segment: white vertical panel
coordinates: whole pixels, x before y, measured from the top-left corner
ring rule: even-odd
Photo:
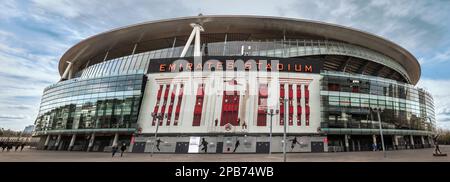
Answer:
[[[174,124],[175,120],[176,110],[178,103],[178,99],[179,101],[178,97],[180,92],[180,85],[181,87],[180,83],[176,83],[176,88],[175,92],[174,103],[171,116],[171,125],[172,125],[176,126]],[[179,123],[178,124],[179,126]]]
[[[301,86],[301,103],[300,101],[301,105],[302,114],[301,117],[301,126],[306,126],[306,117],[305,102],[305,86],[303,83]],[[311,118],[310,119],[311,121]]]
[[[293,101],[292,107],[293,105],[293,126],[297,126],[297,112],[298,114],[297,109],[297,84],[292,84],[293,92],[293,99],[292,103]]]

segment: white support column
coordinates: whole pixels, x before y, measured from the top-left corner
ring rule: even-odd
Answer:
[[[394,141],[395,149],[398,149],[399,144],[398,137],[399,136],[394,135],[393,138],[394,136]]]
[[[201,50],[200,39],[200,31],[204,31],[203,27],[202,26],[198,24],[193,23],[190,25],[194,28],[193,29],[185,46],[180,56],[181,57],[185,57],[185,56],[194,37],[195,35],[194,50],[194,57],[198,57],[202,56]]]
[[[377,148],[375,150],[379,149],[378,148],[377,141],[376,135],[373,135],[372,137],[373,139],[373,143],[375,147],[376,145]]]
[[[71,151],[74,145],[76,138],[76,134],[73,134],[70,142],[68,150]]]
[[[202,55],[201,51],[200,34],[200,28],[197,24],[194,28],[195,32],[195,36],[194,51],[194,57],[200,56]]]
[[[137,44],[138,46],[137,42],[134,46],[133,50],[131,55],[134,55],[137,48]]]
[[[414,140],[413,135],[410,135],[410,142],[412,147],[410,148],[415,148],[414,144]]]
[[[119,134],[117,133],[115,133],[112,144],[112,147],[117,146],[118,146],[118,142]]]
[[[68,76],[71,71],[72,65],[74,63],[67,61],[68,65],[65,70],[60,80],[63,80],[68,79]]]
[[[47,135],[47,137],[44,144],[44,149],[47,149],[48,147],[48,145],[51,135]]]
[[[87,151],[91,151],[94,143],[95,137],[95,133],[92,133],[90,138]]]
[[[67,77],[69,80],[72,79],[73,71],[73,69],[70,69]]]
[[[345,142],[345,146],[347,153],[349,150],[349,140],[348,142],[349,136],[347,135],[348,134],[344,135]]]
[[[107,58],[109,54],[109,50],[108,50],[105,55],[104,60],[103,58],[103,62],[106,61]]]
[[[423,149],[425,146],[425,141],[424,136],[421,136],[421,138]]]
[[[61,134],[59,134],[56,141],[54,145],[55,150],[59,150],[58,149],[60,142],[61,138]]]
[[[186,41],[185,47],[184,47],[180,56],[180,58],[185,57],[186,54],[189,48],[190,44],[191,44],[194,37],[196,33],[196,29],[195,31],[196,28],[194,28],[189,37],[187,43]]]

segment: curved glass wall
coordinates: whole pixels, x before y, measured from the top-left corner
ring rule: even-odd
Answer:
[[[92,79],[73,79],[58,83],[48,87],[44,91],[41,103],[39,114],[35,124],[36,126],[36,131],[59,130],[82,129],[119,128],[135,128],[142,95],[143,85],[145,83],[143,74],[133,74],[129,75],[113,76]]]
[[[322,55],[338,55],[351,56],[372,61],[393,69],[402,75],[405,79],[409,80],[406,70],[398,63],[389,57],[366,48],[341,42],[324,40],[274,40],[272,41],[242,41],[220,42],[210,43],[202,45],[202,51],[204,56],[256,56],[279,57],[281,58],[303,56]],[[92,78],[100,76],[114,75],[136,73],[144,73],[146,70],[146,66],[151,59],[156,59],[177,57],[181,54],[183,47],[173,47],[145,52],[123,57],[115,58],[99,64],[88,65],[88,68],[75,74],[84,78]],[[186,55],[187,58],[193,56],[193,46],[190,46]]]
[[[320,74],[324,75],[321,85],[322,123],[321,128],[340,128],[344,129],[348,128],[365,129],[378,129],[379,125],[377,113],[371,109],[378,108],[382,108],[381,117],[381,121],[383,129],[406,130],[433,131],[435,121],[433,101],[430,94],[411,85],[377,77],[337,72],[324,71]]]

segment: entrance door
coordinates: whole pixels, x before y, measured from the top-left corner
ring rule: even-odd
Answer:
[[[270,142],[257,142],[256,145],[256,153],[269,153],[270,151]]]
[[[238,91],[224,91],[223,93],[222,112],[220,125],[223,126],[229,123],[234,126],[237,126],[241,123],[238,123],[238,119],[239,103],[240,96]]]
[[[135,142],[133,146],[132,152],[141,153],[143,153],[145,150],[146,142]]]
[[[324,152],[324,146],[323,142],[311,142],[311,152]]]
[[[189,142],[177,142],[176,145],[175,153],[188,153],[189,149]]]
[[[216,151],[216,153],[223,153],[223,142],[217,142]]]

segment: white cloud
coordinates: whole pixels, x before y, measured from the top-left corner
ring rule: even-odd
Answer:
[[[23,14],[22,10],[20,9],[19,8],[18,1],[12,0],[2,0],[2,2],[0,4],[0,20],[6,20],[10,18],[22,16]]]
[[[17,115],[2,115],[4,114],[0,115],[0,119],[8,119],[12,120],[21,119],[27,118],[25,116]]]

